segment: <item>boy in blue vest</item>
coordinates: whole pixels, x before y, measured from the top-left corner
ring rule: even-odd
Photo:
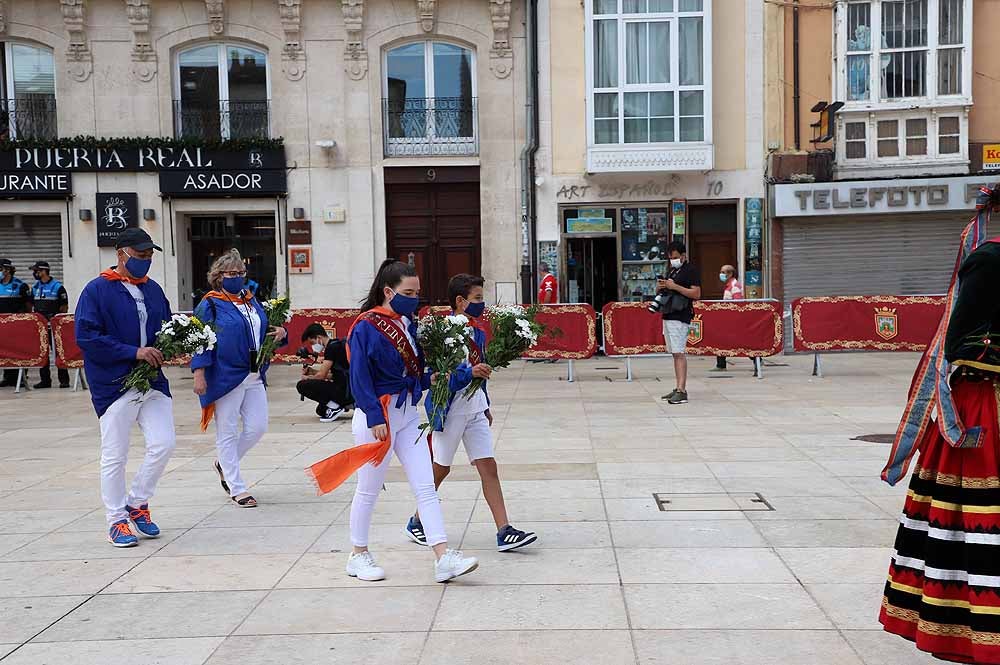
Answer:
[[[123,380],[137,363],[145,362],[158,369],[163,363],[163,354],[152,345],[163,323],[171,318],[171,308],[160,286],[147,277],[155,250],[162,251],[142,228],[128,228],[116,240],[117,265],[104,271],[82,290],[75,314],[76,341],[82,351],[92,399],[100,423],[101,437],[101,492],[109,528],[108,540],[114,547],[133,547],[139,543],[132,526],[144,537],[157,538],[161,531],[151,519],[148,503],[175,447],[175,434],[172,403],[167,380],[159,370],[148,392],[140,393],[134,389],[124,391]],[[125,478],[130,432],[137,423],[145,438],[146,454],[128,492]]]
[[[32,288],[32,301],[34,311],[43,315],[50,321],[57,314],[68,312],[68,293],[62,284],[51,276],[50,264],[46,261],[37,261],[31,268],[35,282]],[[52,387],[50,364],[46,363],[40,370],[40,382],[33,387],[36,389],[44,389]],[[69,388],[69,374],[66,368],[58,368],[59,388]]]
[[[517,549],[533,543],[537,537],[534,533],[516,530],[509,522],[493,450],[493,441],[490,429],[493,421],[485,382],[490,376],[492,369],[485,361],[486,336],[483,330],[472,325],[473,338],[469,345],[469,360],[452,373],[450,383],[451,398],[444,419],[443,431],[434,431],[430,438],[432,451],[435,488],[437,489],[448,475],[460,442],[464,444],[469,459],[480,475],[483,493],[497,526],[497,549],[502,552]],[[449,299],[454,313],[476,319],[485,311],[483,277],[459,273],[451,279],[448,286]],[[426,538],[418,514],[411,517],[405,529],[408,536],[415,543],[426,546]],[[463,395],[473,378],[484,379],[483,387],[470,397]],[[424,404],[431,414],[431,399],[429,395]]]

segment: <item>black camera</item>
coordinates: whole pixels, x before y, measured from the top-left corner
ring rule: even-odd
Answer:
[[[672,296],[671,292],[661,292],[652,299],[647,306],[647,310],[651,313],[665,313],[663,308],[667,307]]]
[[[312,365],[315,361],[316,355],[311,350],[304,346],[299,348],[298,348],[295,355],[303,360],[303,365],[306,366]]]

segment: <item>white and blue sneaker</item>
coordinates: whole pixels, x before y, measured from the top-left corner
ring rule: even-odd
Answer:
[[[405,528],[405,531],[410,540],[415,543],[422,546],[427,546],[426,536],[423,530],[421,522],[412,515]]]
[[[497,532],[497,550],[501,552],[509,551],[517,549],[533,543],[538,537],[532,532],[526,532],[518,530],[508,524]]]
[[[138,539],[132,532],[128,520],[120,520],[110,526],[108,540],[115,547],[124,548],[138,546]]]
[[[148,538],[158,538],[160,535],[160,529],[151,519],[151,515],[147,504],[143,504],[137,508],[126,506],[126,509],[129,513],[129,519],[141,535]]]

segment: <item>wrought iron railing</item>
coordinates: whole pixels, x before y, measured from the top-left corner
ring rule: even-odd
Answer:
[[[383,99],[383,123],[384,153],[386,157],[437,155],[478,155],[477,99],[468,97]]]
[[[215,139],[270,138],[270,100],[246,101],[221,101],[216,104],[198,104],[181,100],[174,100],[174,123],[176,137]]]
[[[0,138],[13,139],[57,139],[57,117],[55,96],[46,94],[20,94],[10,99],[0,99]]]

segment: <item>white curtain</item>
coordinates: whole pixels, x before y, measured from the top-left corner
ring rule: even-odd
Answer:
[[[679,84],[684,85],[700,85],[704,84],[703,45],[703,18],[679,18]]]
[[[612,88],[618,86],[618,53],[617,20],[596,20],[594,26],[594,88]]]

